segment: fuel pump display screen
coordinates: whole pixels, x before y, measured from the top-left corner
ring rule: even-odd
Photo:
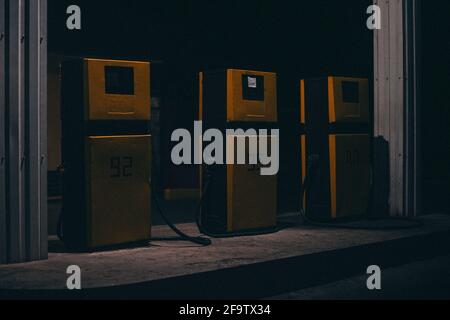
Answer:
[[[105,66],[105,90],[106,94],[134,95],[134,69],[131,67]]]
[[[342,81],[342,98],[344,103],[359,103],[359,83],[354,81]]]
[[[264,80],[264,76],[243,75],[242,77],[243,91],[243,100],[264,101],[265,99]]]

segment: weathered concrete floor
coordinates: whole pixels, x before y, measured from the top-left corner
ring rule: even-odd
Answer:
[[[69,265],[78,265],[82,271],[82,285],[84,289],[110,287],[148,282],[202,273],[267,263],[274,261],[325,253],[322,258],[324,264],[331,262],[327,260],[327,252],[335,252],[349,248],[374,245],[377,249],[379,243],[450,232],[450,216],[428,216],[421,218],[425,224],[423,228],[404,230],[378,231],[330,229],[300,226],[292,227],[270,235],[213,240],[213,246],[201,247],[182,242],[153,242],[147,247],[86,254],[51,253],[48,260],[23,264],[0,266],[0,289],[25,289],[32,290],[65,289],[67,277],[66,270]],[[156,227],[153,231],[154,236],[172,236],[171,232],[165,227]],[[197,230],[193,224],[181,225],[182,230],[195,234]],[[442,246],[449,247],[444,242]]]

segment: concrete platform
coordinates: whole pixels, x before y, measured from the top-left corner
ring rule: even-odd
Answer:
[[[427,260],[419,261],[395,267],[382,270],[382,290],[376,290],[372,291],[368,290],[366,284],[367,278],[366,274],[342,280],[319,286],[308,288],[274,297],[267,298],[270,300],[318,300],[323,301],[356,300],[404,300],[437,301],[450,301],[450,255],[438,257]]]
[[[424,227],[415,229],[382,231],[352,230],[298,226],[292,225],[278,233],[261,236],[224,239],[214,239],[211,247],[200,247],[182,242],[151,242],[148,247],[132,248],[89,254],[50,253],[49,260],[24,264],[0,266],[0,298],[26,297],[31,298],[70,298],[181,299],[254,299],[268,297],[335,281],[364,273],[368,266],[374,264],[386,268],[450,253],[450,216],[423,216]],[[66,290],[66,268],[71,265],[78,265],[82,270],[82,291],[74,293]],[[172,235],[166,227],[155,227],[154,236],[167,236]],[[196,227],[190,223],[180,227],[190,233],[196,233]]]

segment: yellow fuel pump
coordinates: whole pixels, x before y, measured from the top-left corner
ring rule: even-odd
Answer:
[[[199,224],[202,231],[210,236],[230,236],[272,231],[275,229],[277,220],[277,175],[269,176],[260,175],[261,164],[246,164],[215,164],[208,166],[203,166],[201,172],[202,189],[204,194],[202,204]],[[225,133],[227,129],[240,129],[245,132],[249,129],[270,129],[276,127],[277,119],[277,78],[275,73],[232,69],[216,71],[200,72],[200,115],[205,130],[216,128]],[[246,159],[255,156],[249,144],[258,140],[261,136],[247,135],[245,143]],[[227,152],[231,149],[236,147],[240,135],[227,135]]]
[[[87,250],[121,244],[146,241],[150,238],[151,222],[151,192],[149,184],[151,173],[151,135],[150,62],[142,62],[88,59],[81,58],[63,62],[62,67],[62,136],[64,177],[63,190],[63,205],[62,216],[64,241],[69,248],[80,250]]]
[[[300,81],[300,124],[305,127],[305,132],[301,136],[302,172],[302,184],[304,185],[307,174],[309,180],[308,187],[304,194],[304,207],[306,216],[315,221],[326,221],[360,216],[367,213],[370,195],[370,147],[368,79],[338,77],[327,77]],[[314,168],[314,172],[308,172],[308,168]]]

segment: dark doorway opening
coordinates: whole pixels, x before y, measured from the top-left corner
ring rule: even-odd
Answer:
[[[172,130],[179,128],[191,129],[198,116],[197,93],[198,89],[197,74],[203,70],[230,67],[278,72],[279,118],[281,130],[281,152],[279,180],[279,193],[280,213],[298,210],[298,201],[300,174],[297,122],[299,118],[299,79],[327,75],[336,75],[373,78],[373,34],[366,26],[367,15],[366,11],[372,0],[351,0],[344,3],[326,0],[281,2],[273,0],[233,0],[220,2],[175,0],[153,1],[131,0],[101,0],[97,1],[77,0],[49,0],[49,53],[56,59],[48,61],[52,70],[48,76],[56,82],[49,86],[49,99],[54,106],[49,106],[49,149],[51,182],[59,183],[57,168],[60,158],[60,133],[58,97],[58,59],[70,56],[85,56],[120,59],[155,60],[163,62],[168,79],[164,88],[166,99],[161,107],[160,134],[161,149],[160,188],[198,188],[198,167],[176,167],[169,162],[171,148],[170,137]],[[74,4],[80,6],[82,13],[82,30],[69,31],[66,27],[67,7]],[[168,203],[176,222],[184,222],[193,220],[191,210],[178,210],[190,205],[184,201],[177,203]],[[50,231],[54,231],[60,200],[58,196],[50,211]],[[50,183],[51,192],[57,196],[58,187]],[[187,202],[195,208],[195,200]]]
[[[422,166],[421,170],[423,197],[422,197],[424,213],[450,213],[450,203],[449,199],[450,189],[450,92],[448,88],[450,83],[450,38],[446,35],[450,34],[450,21],[447,14],[450,10],[450,2],[440,2],[422,1],[422,79],[423,89],[421,93],[422,98],[420,118]]]

